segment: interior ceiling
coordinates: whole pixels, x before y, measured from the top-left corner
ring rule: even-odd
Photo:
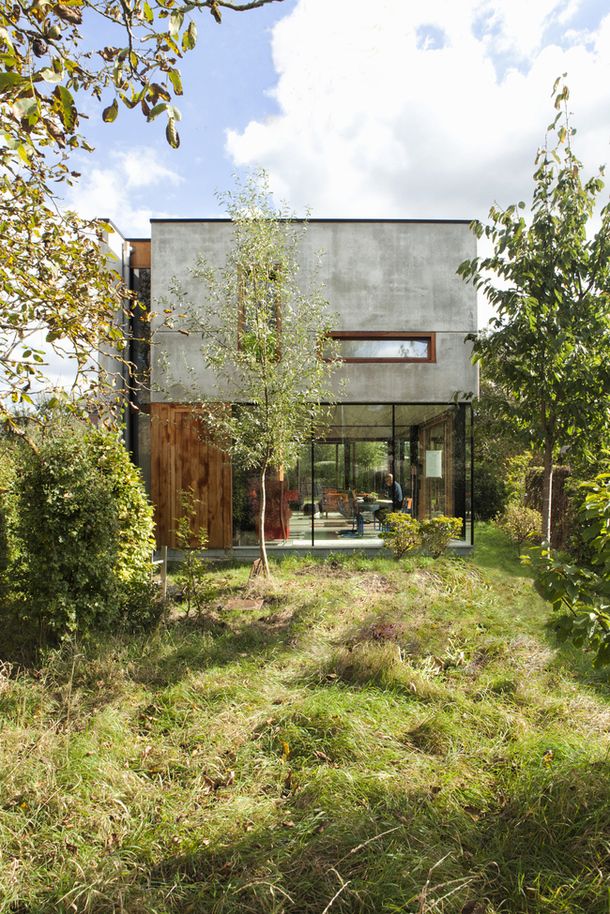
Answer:
[[[392,407],[387,405],[355,404],[347,404],[335,407],[335,419],[324,438],[335,441],[343,438],[373,440],[382,440],[392,437]],[[410,427],[422,424],[447,412],[450,407],[446,405],[399,404],[395,410],[395,429],[397,437],[408,436]]]

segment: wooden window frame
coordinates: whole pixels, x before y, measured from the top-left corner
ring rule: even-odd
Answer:
[[[413,357],[338,357],[337,361],[348,363],[436,363],[436,332],[373,331],[333,331],[329,335],[332,340],[409,340],[425,339],[429,340],[428,355],[421,358]]]

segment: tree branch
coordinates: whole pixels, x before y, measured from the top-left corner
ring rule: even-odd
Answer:
[[[273,2],[283,2],[283,0],[249,0],[249,2],[239,3],[231,2],[231,0],[206,0],[202,5],[208,8],[214,4],[214,5],[236,11],[246,11],[256,9]]]

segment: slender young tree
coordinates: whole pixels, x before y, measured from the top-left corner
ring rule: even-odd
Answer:
[[[599,215],[599,229],[592,231],[597,199],[604,186],[601,174],[585,179],[571,143],[575,132],[570,123],[567,86],[559,78],[552,89],[557,116],[548,129],[547,143],[537,152],[533,198],[528,219],[524,202],[504,209],[492,206],[487,226],[475,221],[471,226],[477,237],[491,240],[493,254],[463,262],[458,273],[485,293],[497,313],[488,331],[475,340],[475,359],[480,360],[487,376],[512,399],[515,416],[543,454],[543,534],[550,542],[553,475],[553,465],[563,447],[582,465],[593,464],[596,453],[608,439],[610,394],[610,206],[604,206]]]
[[[234,223],[233,243],[224,267],[219,272],[200,259],[194,272],[207,289],[203,304],[191,309],[182,299],[180,309],[192,314],[187,331],[202,335],[201,359],[214,378],[213,389],[202,398],[201,391],[192,392],[192,399],[212,435],[240,466],[257,473],[259,481],[258,517],[261,572],[270,576],[265,539],[266,484],[272,471],[280,472],[293,466],[302,445],[325,423],[335,397],[331,381],[336,364],[329,337],[331,314],[314,277],[307,277],[307,287],[298,281],[297,251],[306,226],[295,221],[287,210],[273,207],[264,174],[250,178],[241,189],[221,196]],[[182,298],[178,284],[173,291]]]

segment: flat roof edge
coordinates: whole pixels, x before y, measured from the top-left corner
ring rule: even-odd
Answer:
[[[290,222],[321,223],[356,223],[403,224],[453,224],[468,225],[474,220],[468,219],[410,219],[388,218],[316,218],[297,217],[280,220]],[[214,217],[204,218],[151,218],[149,223],[231,223],[233,219],[222,217]]]

